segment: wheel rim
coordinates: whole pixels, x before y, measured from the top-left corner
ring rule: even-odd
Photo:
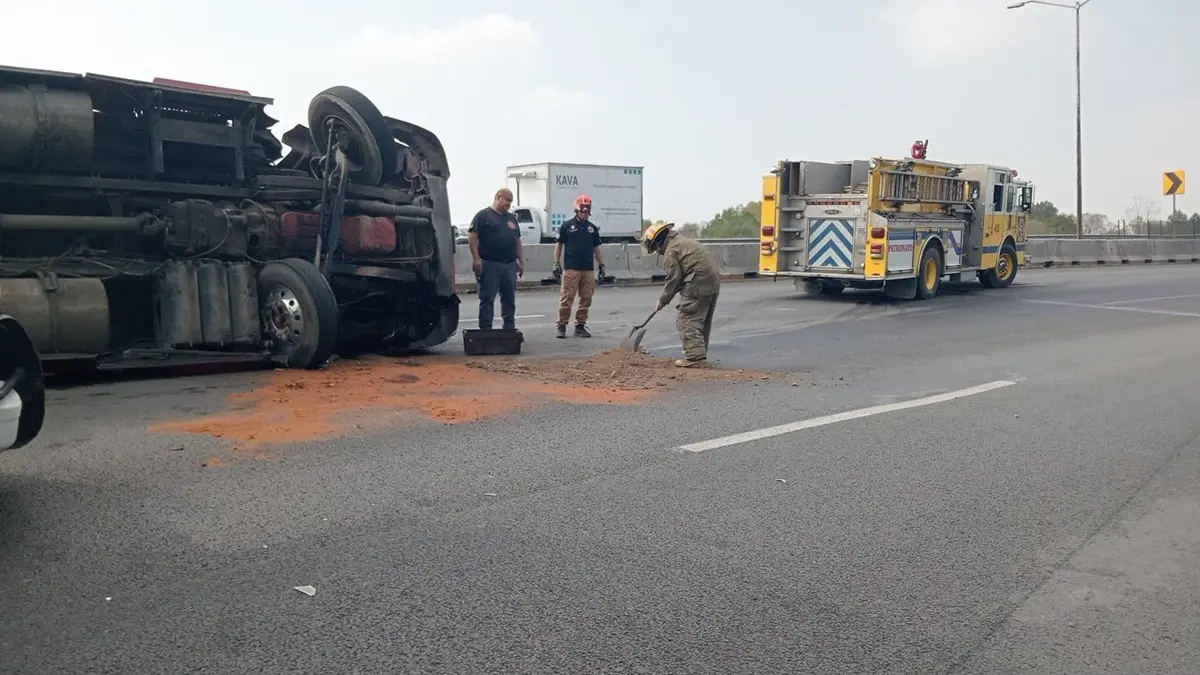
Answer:
[[[997,263],[997,275],[1003,280],[1008,280],[1015,266],[1012,260],[1012,255],[1008,252],[1003,252],[999,257]]]
[[[936,260],[930,258],[925,265],[925,287],[928,289],[932,289],[937,281],[938,275],[937,273],[938,269]]]
[[[277,353],[283,352],[299,343],[305,331],[305,317],[297,297],[289,288],[277,286],[270,289],[263,307],[265,329],[273,344],[273,351]]]

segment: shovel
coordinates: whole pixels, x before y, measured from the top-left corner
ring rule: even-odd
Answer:
[[[625,339],[620,343],[619,348],[637,351],[646,333],[648,324],[658,312],[657,307],[643,323],[633,328]]]

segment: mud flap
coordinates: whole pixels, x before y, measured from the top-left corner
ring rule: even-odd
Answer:
[[[446,179],[431,175],[427,176],[429,192],[434,204],[432,222],[434,227],[437,249],[437,276],[435,282],[435,295],[444,298],[455,296],[455,286],[454,257],[456,248],[449,210],[449,200]]]
[[[457,295],[442,300],[442,305],[439,311],[439,324],[433,328],[429,334],[422,339],[403,344],[393,344],[391,349],[400,351],[415,350],[422,350],[437,346],[446,342],[457,332],[460,318],[460,299]]]
[[[887,281],[884,287],[884,292],[885,296],[893,299],[904,300],[915,300],[918,293],[918,279],[917,278],[907,279]]]

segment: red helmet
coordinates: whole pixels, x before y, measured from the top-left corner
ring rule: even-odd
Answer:
[[[591,197],[585,194],[580,194],[574,201],[574,210],[578,212],[584,209],[591,210],[592,206],[592,201]]]

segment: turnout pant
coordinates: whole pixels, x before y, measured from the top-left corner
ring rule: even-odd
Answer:
[[[706,360],[712,328],[715,309],[719,293],[714,293],[709,295],[693,296],[682,295],[678,306],[677,327],[681,341],[685,358],[690,361],[699,361]]]
[[[517,262],[502,262],[482,260],[482,271],[477,279],[477,291],[479,298],[479,328],[486,330],[493,328],[494,314],[494,304],[498,293],[500,297],[501,311],[504,329],[515,329],[515,302],[517,279]]]
[[[585,325],[587,321],[596,286],[596,272],[588,270],[564,270],[561,284],[557,326],[562,327],[566,326],[570,318],[572,307],[577,294],[580,301],[575,316],[576,325]]]

